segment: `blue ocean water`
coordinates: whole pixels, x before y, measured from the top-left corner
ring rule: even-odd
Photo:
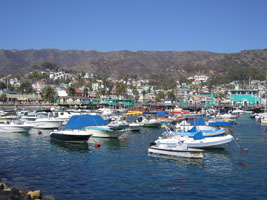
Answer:
[[[41,135],[37,134],[38,130],[32,130],[30,134],[10,133],[0,133],[0,180],[11,186],[15,186],[19,188],[40,189],[43,194],[52,194],[58,199],[166,199],[267,199],[267,136],[266,127],[260,125],[246,115],[242,115],[239,119],[233,133],[234,137],[239,138],[238,143],[241,148],[233,142],[223,150],[212,150],[206,151],[204,160],[185,159],[181,158],[175,159],[148,156],[147,149],[150,143],[161,134],[162,130],[144,128],[140,133],[130,133],[126,134],[127,139],[90,139],[88,144],[68,144],[51,141],[49,135],[49,131],[42,131]],[[101,148],[95,148],[94,142],[101,143]],[[248,148],[248,151],[243,151],[242,148]],[[249,163],[244,167],[242,163]]]

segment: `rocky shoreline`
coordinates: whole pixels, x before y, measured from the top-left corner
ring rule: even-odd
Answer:
[[[55,200],[55,198],[51,195],[42,195],[40,190],[31,191],[26,189],[20,190],[14,187],[9,187],[5,184],[4,183],[0,183],[0,199],[3,200]]]

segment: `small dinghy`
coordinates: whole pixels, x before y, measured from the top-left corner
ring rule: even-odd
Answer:
[[[171,144],[165,143],[166,144],[160,143],[156,143],[148,148],[148,153],[153,154],[170,156],[188,158],[192,158],[203,159],[204,157],[204,151],[200,149],[190,148],[188,148],[186,144],[179,142],[175,144]]]

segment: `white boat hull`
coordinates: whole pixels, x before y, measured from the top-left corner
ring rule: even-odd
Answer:
[[[92,137],[109,138],[117,138],[121,136],[125,131],[126,130],[113,130],[107,127],[103,127],[99,126],[100,127],[94,126],[96,127],[85,127],[85,128],[87,132],[92,134]]]
[[[180,150],[176,148],[161,148],[154,145],[148,149],[148,152],[153,154],[164,155],[176,157],[191,158],[203,159],[204,157],[204,151],[198,149],[188,148],[184,150]]]
[[[10,133],[13,132],[22,133],[26,133],[30,131],[33,127],[34,126],[20,125],[14,125],[4,124],[0,124],[0,132]]]
[[[44,121],[39,121],[35,120],[37,121],[30,121],[25,123],[35,126],[34,127],[34,128],[43,129],[57,129],[61,127],[63,122],[65,121],[61,120],[54,120],[48,121],[50,120]]]
[[[181,142],[186,145],[187,145],[188,148],[225,148],[226,145],[230,143],[234,139],[232,135],[224,135],[226,136],[207,137],[204,138],[199,140],[196,140],[192,138],[185,136],[175,136],[168,138],[161,139],[163,138],[161,138],[155,141],[155,142],[158,146],[161,145],[166,145],[169,147],[176,147],[177,143]]]

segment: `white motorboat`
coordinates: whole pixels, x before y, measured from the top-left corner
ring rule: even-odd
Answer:
[[[37,119],[37,113],[33,111],[34,112],[26,111],[21,111],[19,112],[18,113],[18,114],[21,120],[24,121],[33,121]]]
[[[221,119],[234,122],[237,121],[238,117],[239,116],[234,114],[228,113],[224,113],[226,114],[220,114],[216,115],[216,119]]]
[[[201,159],[204,158],[204,151],[200,149],[190,148],[188,148],[188,146],[186,144],[177,142],[176,144],[168,143],[156,143],[156,144],[149,147],[148,149],[148,153],[162,155],[179,157],[190,158],[197,158]]]
[[[197,130],[202,131],[210,130],[215,131],[216,129],[215,127],[207,125],[204,120],[203,118],[199,118],[194,120],[195,121],[189,122],[189,118],[186,118],[188,119],[182,121],[182,122],[176,124],[175,127],[176,129],[181,130],[185,132],[192,130],[193,127],[197,127]]]
[[[120,129],[122,130],[115,129],[115,130],[111,128],[108,126],[88,126],[86,127],[85,128],[85,129],[87,132],[92,134],[94,138],[95,137],[110,138],[117,138],[121,136],[121,135],[127,131],[126,129]]]
[[[225,148],[225,146],[234,140],[234,137],[232,135],[228,135],[212,137],[203,137],[202,132],[200,131],[192,137],[186,136],[176,135],[171,133],[168,135],[163,136],[165,137],[159,137],[155,142],[156,145],[165,145],[174,146],[174,148],[177,144],[178,143],[182,143],[186,144],[189,148]]]
[[[130,126],[141,126],[154,128],[158,128],[160,127],[162,123],[161,120],[160,120],[153,118],[150,116],[144,117],[146,116],[140,116],[135,120],[135,124],[133,123],[130,124]]]
[[[0,116],[0,123],[6,123],[10,121],[15,120],[18,118],[17,114],[14,112],[4,112],[3,115]]]
[[[64,120],[57,119],[53,117],[50,117],[46,115],[38,115],[38,118],[34,121],[27,121],[24,123],[28,125],[32,125],[35,127],[33,128],[44,129],[59,129],[62,125],[64,121]]]
[[[115,129],[119,130],[129,128],[129,124],[127,120],[126,121],[126,117],[122,116],[119,116],[115,118],[111,118],[111,122],[107,125],[112,129],[115,130]]]
[[[50,133],[50,137],[53,139],[54,139],[66,142],[73,142],[78,143],[83,142],[87,142],[88,140],[92,135],[93,134],[86,132],[88,131],[82,130],[77,129],[75,130],[64,130],[54,131]]]
[[[9,132],[25,133],[29,132],[34,126],[32,125],[27,125],[21,121],[19,120],[12,120],[10,123],[0,124],[0,132],[11,133]]]

